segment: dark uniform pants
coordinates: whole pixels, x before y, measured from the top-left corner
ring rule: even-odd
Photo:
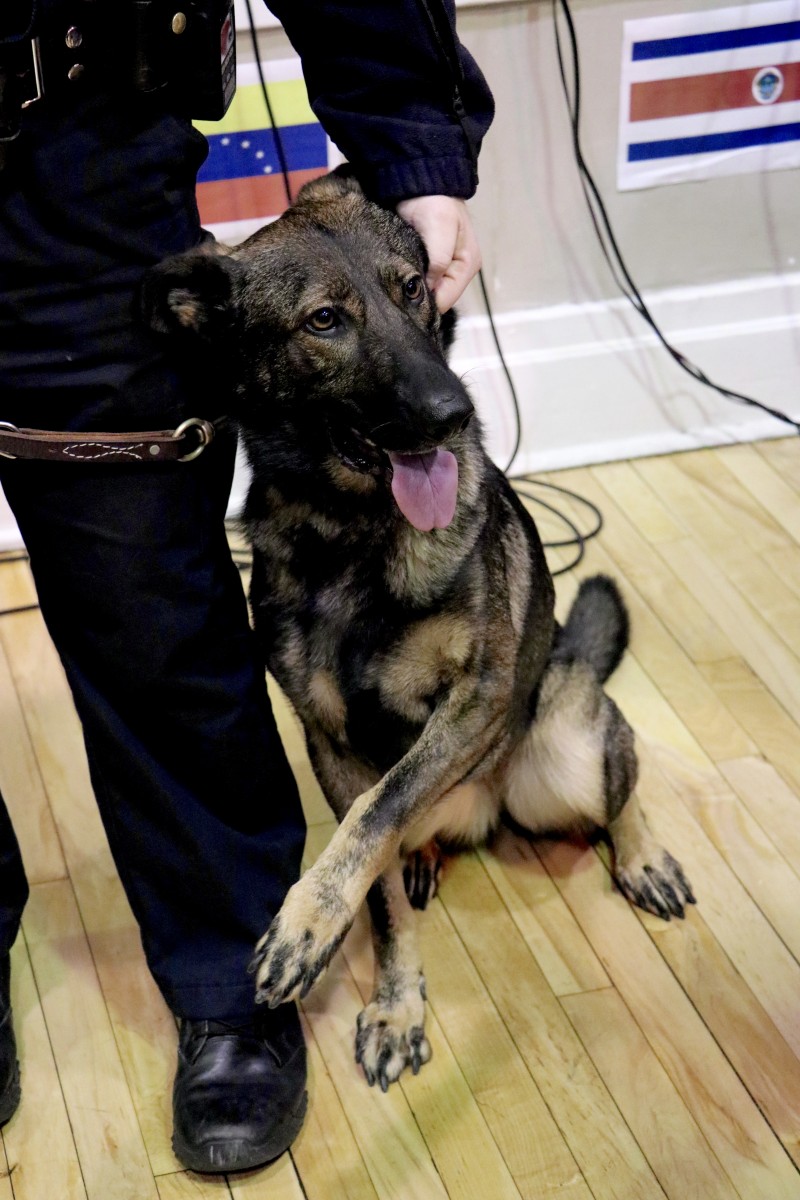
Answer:
[[[223,525],[235,454],[234,437],[224,433],[195,462],[159,465],[58,464],[0,460],[0,479],[28,547],[43,614],[65,667],[82,723],[95,793],[122,881],[140,926],[148,963],[172,1011],[186,1017],[225,1017],[249,1012],[254,990],[244,968],[255,944],[298,874],[304,831],[297,791],[275,728],[237,570],[230,560]],[[224,383],[175,360],[133,317],[135,286],[147,266],[196,244],[201,236],[194,199],[194,178],[204,152],[202,139],[185,122],[127,98],[88,95],[68,105],[32,107],[0,182],[0,419],[31,427],[82,430],[169,428],[189,415],[214,418],[224,411]],[[14,833],[0,804],[0,952],[13,942],[27,891]]]

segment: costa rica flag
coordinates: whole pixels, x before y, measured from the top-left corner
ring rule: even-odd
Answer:
[[[621,190],[761,170],[784,169],[800,165],[800,0],[773,0],[763,4],[625,22],[619,137],[618,184]]]

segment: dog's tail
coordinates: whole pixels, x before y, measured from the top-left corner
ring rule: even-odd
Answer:
[[[589,664],[603,683],[618,665],[628,644],[630,619],[618,588],[612,579],[603,575],[597,575],[583,581],[563,627],[559,632],[552,656],[552,662],[568,663],[578,661]]]

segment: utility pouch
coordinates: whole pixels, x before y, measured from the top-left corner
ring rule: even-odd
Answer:
[[[170,7],[167,69],[170,104],[174,111],[193,119],[218,120],[223,117],[233,99],[236,83],[235,33],[233,0],[193,0],[179,7],[174,1]]]

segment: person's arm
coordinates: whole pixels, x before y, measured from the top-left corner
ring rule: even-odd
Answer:
[[[267,0],[301,58],[311,106],[326,131],[352,165],[367,193],[387,206],[413,197],[439,195],[467,199],[477,187],[477,155],[495,110],[491,94],[478,66],[456,38],[454,0]]]
[[[455,0],[267,0],[301,57],[311,106],[326,131],[352,165],[367,193],[385,205],[392,205],[421,234],[431,260],[427,279],[442,312],[452,307],[480,267],[480,250],[464,200],[473,195],[478,182],[477,161],[481,143],[494,115],[494,101],[481,71],[455,35]]]

